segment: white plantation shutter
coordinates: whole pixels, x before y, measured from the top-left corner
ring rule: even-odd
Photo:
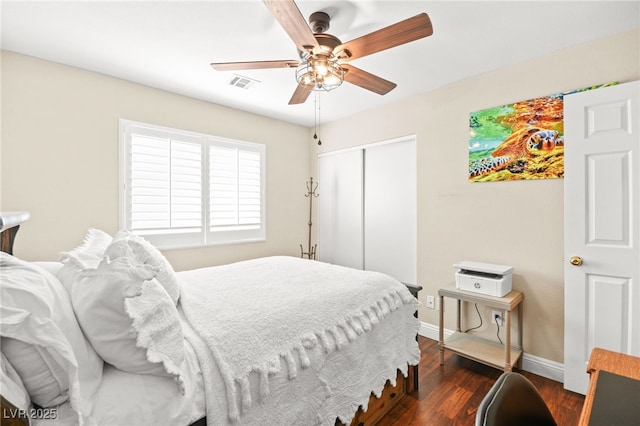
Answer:
[[[141,135],[131,135],[131,180],[130,184],[131,200],[131,231],[143,233],[179,230],[186,232],[200,232],[202,228],[202,219],[201,144],[169,139],[152,138]]]
[[[131,230],[170,228],[169,216],[170,198],[169,186],[170,182],[170,171],[169,167],[170,151],[170,140],[133,135],[131,143],[131,181],[130,185],[131,209]]]
[[[141,235],[160,247],[173,248],[265,239],[264,204],[264,177],[265,145],[235,141],[121,120],[121,160],[123,164],[121,174],[121,226]]]
[[[255,229],[261,225],[261,160],[260,153],[226,146],[210,146],[210,231],[219,231],[227,229]]]
[[[176,141],[172,140],[171,147],[171,228],[178,229],[199,231],[203,229],[202,200],[202,147],[198,144]]]

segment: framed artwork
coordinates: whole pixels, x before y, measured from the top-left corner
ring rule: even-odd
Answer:
[[[469,121],[469,181],[474,182],[563,178],[564,173],[564,144],[563,99],[565,95],[617,84],[616,82],[600,85],[504,105],[478,111],[471,113]]]

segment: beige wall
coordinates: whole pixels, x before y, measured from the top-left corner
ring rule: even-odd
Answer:
[[[299,255],[299,244],[306,244],[308,205],[304,195],[309,174],[308,129],[301,127],[86,71],[9,52],[2,52],[2,117],[1,210],[29,210],[32,218],[20,229],[14,253],[28,260],[55,260],[59,252],[79,245],[88,227],[97,227],[111,233],[118,231],[118,119],[122,118],[231,138],[267,144],[267,242],[171,251],[165,253],[176,269],[181,270],[273,254]]]
[[[483,183],[469,183],[467,179],[468,161],[468,121],[470,112],[490,107],[612,81],[625,82],[640,79],[640,31],[636,30],[556,53],[540,59],[499,70],[390,105],[322,126],[322,147],[312,143],[311,168],[315,174],[317,154],[411,134],[417,134],[418,194],[418,283],[424,287],[419,297],[423,302],[418,315],[424,323],[438,324],[437,311],[425,308],[426,295],[436,295],[438,288],[453,281],[453,262],[469,260],[511,265],[515,266],[514,287],[525,294],[524,310],[525,352],[557,362],[563,362],[563,179],[548,180]],[[453,329],[456,323],[449,321],[448,328]],[[484,311],[486,325],[490,312]],[[496,332],[485,326],[485,333]],[[478,322],[473,314],[473,326]]]
[[[78,245],[88,227],[97,227],[113,233],[118,229],[118,118],[123,118],[267,144],[267,188],[268,242],[166,252],[176,269],[186,269],[272,254],[298,254],[298,245],[306,242],[308,203],[304,196],[304,183],[316,170],[317,154],[411,134],[417,134],[418,190],[418,281],[424,288],[420,299],[436,294],[439,287],[452,281],[454,261],[471,260],[508,264],[515,267],[514,287],[525,292],[525,352],[547,359],[563,362],[563,180],[549,180],[471,184],[467,180],[468,117],[471,111],[611,81],[627,81],[640,79],[640,31],[636,30],[567,50],[530,62],[513,66],[323,126],[321,148],[313,142],[308,129],[89,72],[3,51],[2,70],[0,210],[29,210],[33,216],[20,230],[15,253],[26,260],[55,259],[58,252]],[[419,314],[423,323],[438,324],[436,312],[422,305]]]

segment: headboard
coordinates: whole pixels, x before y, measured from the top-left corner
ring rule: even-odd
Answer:
[[[29,212],[0,212],[0,251],[5,252],[9,254],[13,254],[13,244],[21,223],[29,219]],[[12,403],[0,395],[0,405],[2,420],[2,425],[11,426],[20,426],[29,425],[29,421],[25,414],[22,410],[18,410]]]
[[[29,219],[30,216],[29,212],[0,212],[0,251],[5,252],[9,254],[13,254],[13,246],[15,239],[15,237],[19,229],[21,223]]]

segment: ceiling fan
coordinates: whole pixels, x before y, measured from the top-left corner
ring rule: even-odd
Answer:
[[[282,60],[214,63],[210,64],[215,70],[222,71],[277,68],[296,68],[296,78],[298,85],[288,104],[303,104],[313,90],[333,90],[345,81],[379,94],[384,95],[395,88],[396,84],[346,63],[353,60],[432,35],[433,28],[429,17],[425,12],[342,44],[338,37],[328,34],[330,16],[324,12],[314,12],[309,19],[309,26],[293,0],[262,0],[296,45],[300,53],[301,60]]]

